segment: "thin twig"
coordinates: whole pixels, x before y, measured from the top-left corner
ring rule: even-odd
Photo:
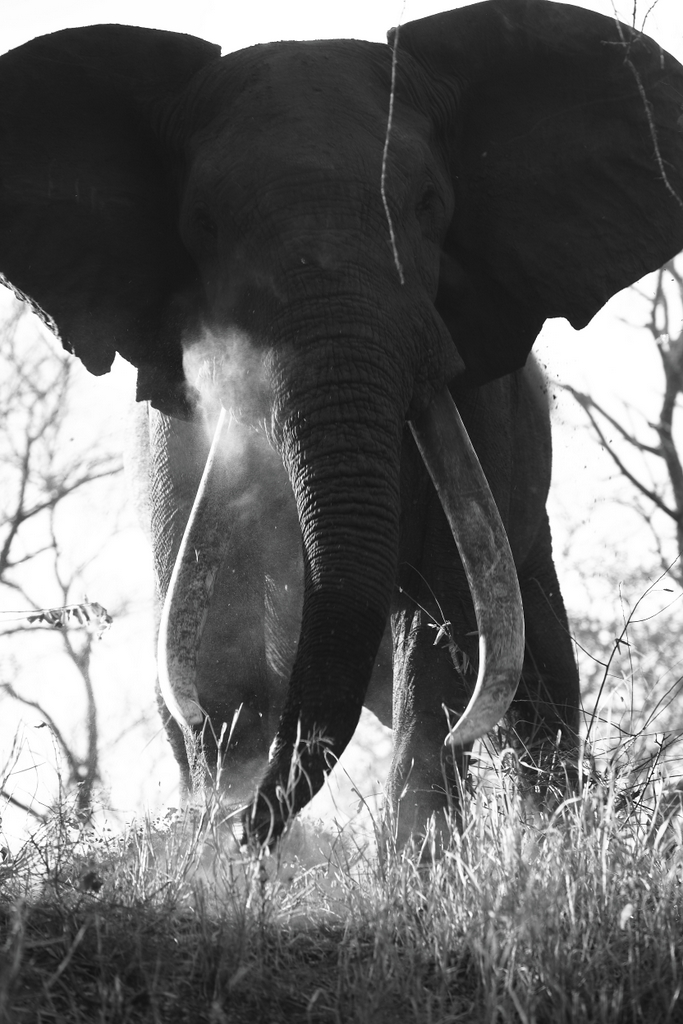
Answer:
[[[668,177],[659,145],[656,128],[652,114],[652,105],[648,98],[639,73],[629,56],[632,41],[627,41],[624,35],[623,27],[619,19],[615,16],[615,24],[625,51],[624,62],[631,72],[636,83],[636,86],[641,97],[651,139],[653,145],[655,160],[659,169],[661,177],[666,189],[678,205],[683,209],[683,201],[674,188]],[[662,52],[660,47],[660,61]]]
[[[401,285],[405,285],[405,279],[397,248],[396,238],[386,192],[386,180],[389,143],[393,118],[396,76],[398,43],[400,28],[400,23],[396,28],[394,36],[392,56],[391,85],[388,118],[382,159],[381,178],[381,195],[389,230],[390,241],[395,265],[398,273]]]

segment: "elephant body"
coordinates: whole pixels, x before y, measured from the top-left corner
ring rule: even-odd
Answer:
[[[544,511],[550,463],[547,411],[524,365],[545,318],[562,316],[582,328],[611,295],[674,256],[683,246],[683,68],[648,37],[589,11],[546,0],[490,0],[403,25],[382,45],[353,40],[272,43],[221,56],[218,46],[188,36],[114,24],[70,29],[34,40],[0,57],[0,164],[0,272],[94,373],[107,373],[117,352],[138,369],[137,398],[156,409],[147,427],[151,524],[160,597],[159,680],[185,778],[199,749],[222,786],[254,793],[243,819],[246,837],[270,843],[311,796],[352,737],[374,673],[385,703],[392,674],[396,756],[388,789],[404,834],[421,830],[432,813],[451,810],[471,742],[491,729],[512,706],[516,732],[541,767],[576,740],[577,682]],[[221,408],[211,448],[198,424]]]

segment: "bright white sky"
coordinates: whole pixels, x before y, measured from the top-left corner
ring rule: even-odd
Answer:
[[[314,0],[192,0],[183,3],[151,0],[0,0],[1,53],[39,35],[67,27],[111,22],[169,29],[193,34],[220,44],[226,52],[256,43],[288,38],[352,37],[383,41],[389,27],[466,4],[452,0],[338,0],[337,4]],[[627,324],[642,322],[644,306],[623,292],[582,333],[573,332],[565,322],[548,323],[537,347],[553,378],[568,381],[594,394],[613,406],[617,396],[647,410],[656,402],[658,380],[657,365],[645,341]],[[611,471],[608,461],[593,461],[582,433],[556,425],[556,478],[559,497],[555,499],[556,513],[568,506],[577,518],[590,517],[603,477]],[[646,30],[683,63],[683,3],[679,0],[658,0],[648,16]],[[639,28],[652,0],[585,0],[577,5],[610,15],[616,12],[627,24],[632,22],[634,2],[637,10],[635,24]],[[561,417],[573,416],[560,401]],[[590,535],[584,530],[581,543],[591,544]],[[91,381],[92,394],[97,394],[100,382]]]

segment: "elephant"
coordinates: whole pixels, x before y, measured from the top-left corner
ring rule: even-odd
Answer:
[[[137,367],[137,400],[150,403],[151,509],[159,594],[164,597],[159,629],[159,685],[176,740],[220,755],[216,776],[242,764],[251,792],[242,819],[246,840],[271,844],[316,791],[355,730],[363,702],[393,686],[394,759],[388,789],[404,837],[453,807],[471,743],[511,712],[520,740],[538,748],[541,765],[575,743],[578,689],[544,508],[549,464],[547,416],[528,356],[546,317],[564,317],[580,329],[614,293],[671,258],[683,247],[683,68],[644,34],[585,10],[546,0],[488,0],[394,28],[385,45],[353,40],[271,43],[220,56],[219,47],[191,36],[117,25],[69,29],[36,39],[0,57],[0,272],[92,373],[106,373],[117,353]],[[295,650],[280,638],[293,628],[281,600],[300,556],[303,581]],[[279,675],[284,700],[270,748],[268,688]],[[200,433],[201,421],[217,422],[211,446]],[[268,762],[256,782],[250,755]],[[462,421],[475,435],[483,470]]]

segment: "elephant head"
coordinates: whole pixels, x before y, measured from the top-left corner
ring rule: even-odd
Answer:
[[[11,98],[0,111],[0,269],[94,374],[107,372],[117,352],[138,368],[137,397],[172,417],[191,417],[198,397],[182,361],[193,354],[216,365],[215,387],[242,440],[226,510],[220,458],[210,459],[169,586],[161,632],[163,690],[181,726],[202,728],[203,714],[196,701],[196,651],[214,571],[236,534],[250,532],[248,467],[267,460],[259,424],[286,469],[296,502],[303,548],[304,590],[300,636],[280,722],[246,825],[258,838],[273,835],[313,794],[355,730],[391,605],[406,495],[400,471],[409,422],[455,532],[474,597],[480,635],[479,697],[451,738],[462,747],[494,725],[513,697],[524,655],[518,586],[505,536],[448,392],[490,382],[523,366],[545,318],[562,316],[582,328],[611,295],[669,259],[683,246],[683,69],[650,39],[607,18],[547,0],[491,0],[408,24],[389,34],[389,46],[349,40],[268,44],[220,57],[217,46],[184,35],[113,25],[68,30],[34,40],[0,58],[1,95]]]

